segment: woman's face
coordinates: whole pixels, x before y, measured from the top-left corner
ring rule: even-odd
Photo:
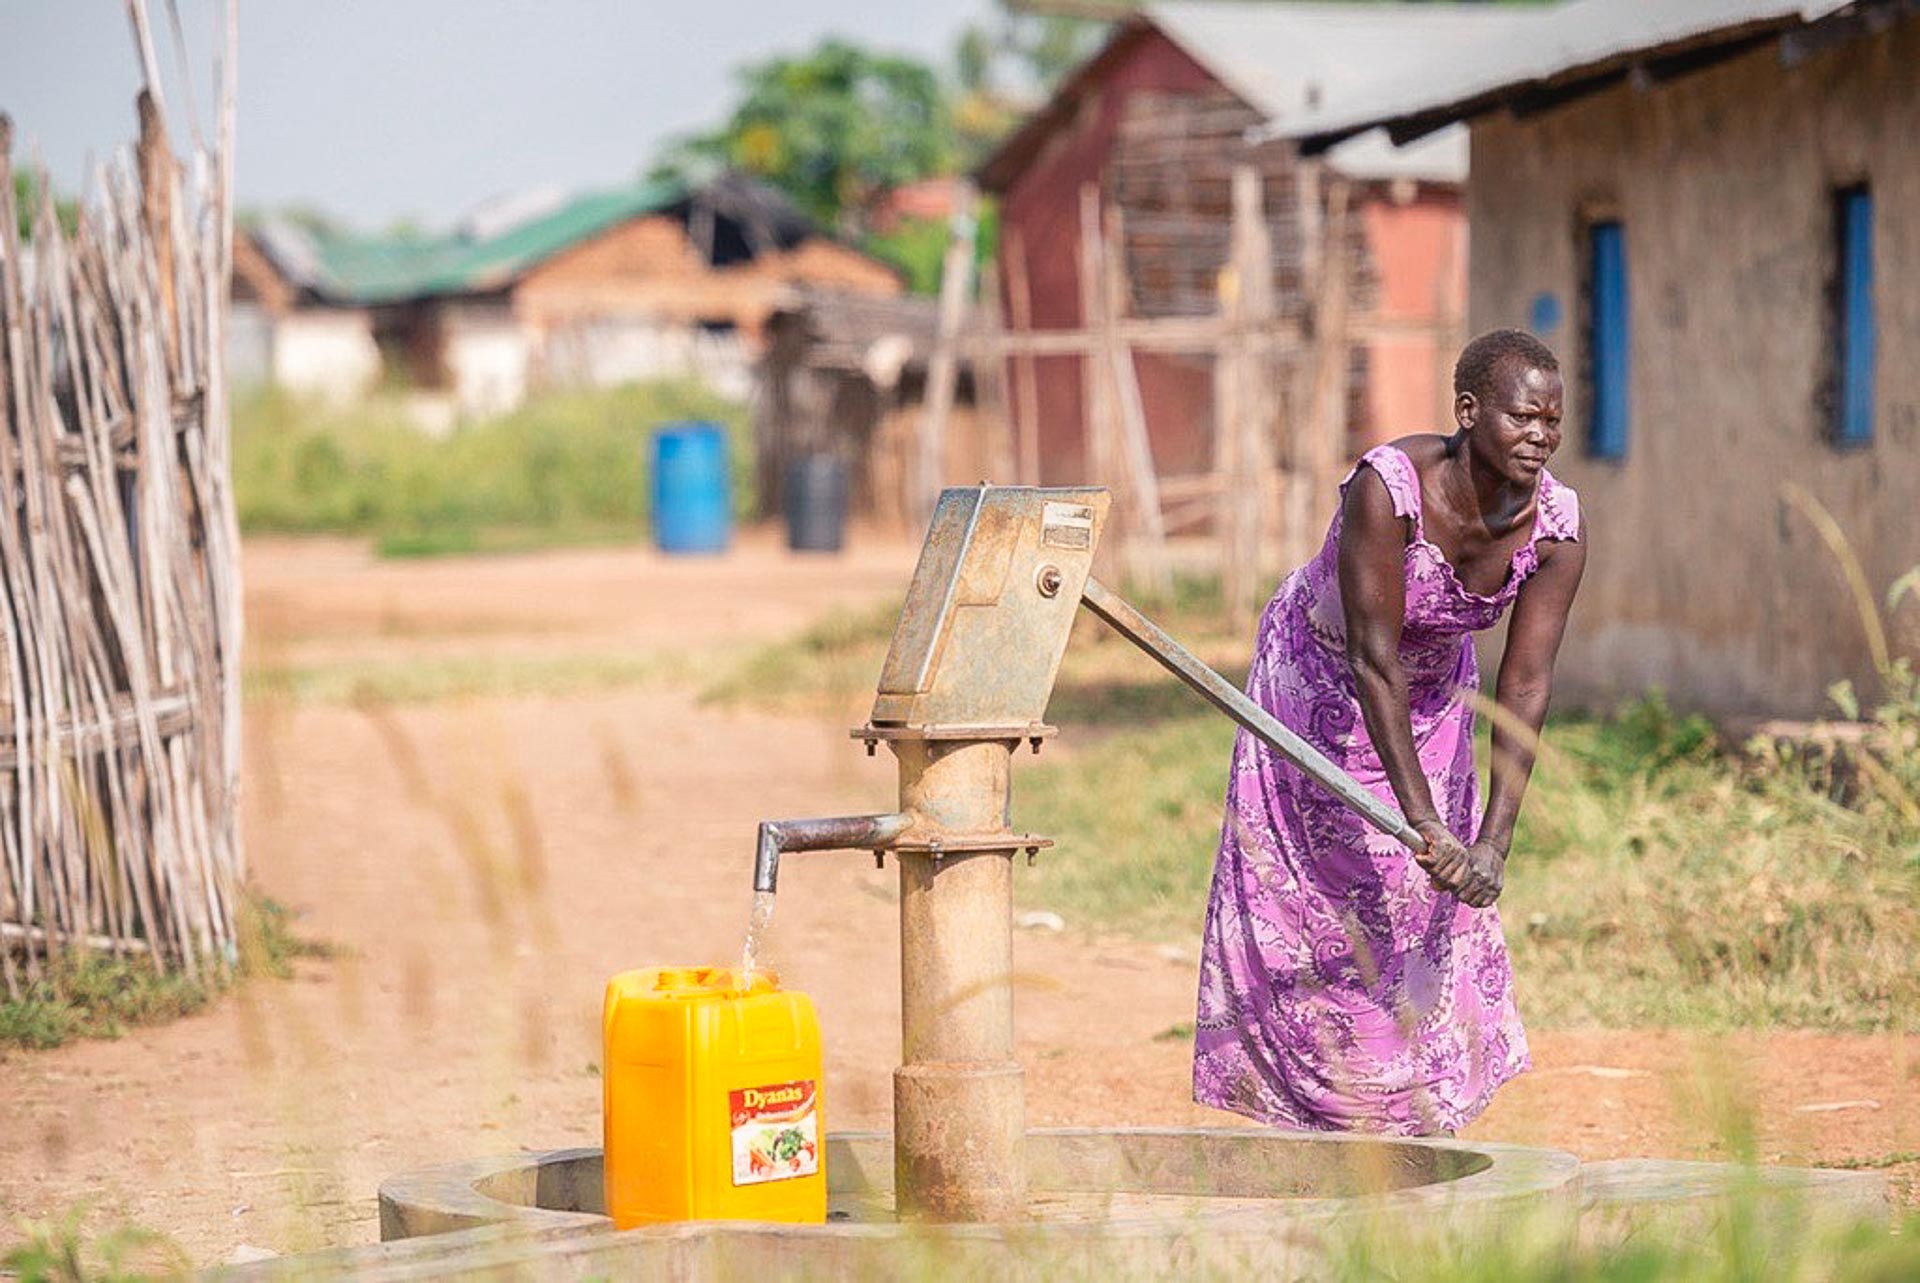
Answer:
[[[1470,449],[1483,465],[1512,484],[1529,487],[1536,483],[1548,460],[1562,440],[1563,385],[1560,374],[1540,369],[1522,360],[1510,358],[1497,363],[1485,399],[1462,392],[1455,407],[1462,427],[1467,428]]]

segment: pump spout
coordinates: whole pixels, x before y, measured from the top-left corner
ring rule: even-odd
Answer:
[[[765,821],[759,826],[754,875],[755,892],[776,892],[780,855],[789,852],[887,848],[906,830],[911,819],[901,812],[861,816]]]

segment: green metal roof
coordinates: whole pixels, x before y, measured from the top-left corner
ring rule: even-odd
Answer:
[[[628,219],[662,210],[686,196],[685,188],[674,182],[650,182],[631,187],[586,194],[489,236],[477,238],[462,235],[387,237],[315,232],[309,236],[315,261],[313,286],[320,294],[339,302],[380,303],[413,298],[494,291],[506,287],[526,271],[558,253]]]

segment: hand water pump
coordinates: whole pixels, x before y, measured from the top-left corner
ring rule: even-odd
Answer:
[[[754,874],[755,892],[774,893],[782,853],[839,849],[894,853],[899,867],[903,1061],[894,1076],[895,1190],[899,1216],[940,1221],[1007,1221],[1025,1216],[1023,1071],[1014,1056],[1012,1009],[1012,864],[1018,851],[1032,858],[1051,840],[1010,827],[1011,756],[1024,741],[1035,751],[1056,730],[1043,721],[1077,607],[1083,605],[1225,714],[1328,788],[1375,827],[1419,851],[1426,843],[1403,818],[1090,574],[1111,501],[1107,490],[984,486],[944,490],[938,502],[882,672],[870,720],[851,733],[872,751],[884,742],[899,761],[899,810],[879,815],[762,823]]]

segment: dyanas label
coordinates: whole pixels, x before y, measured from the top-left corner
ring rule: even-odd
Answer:
[[[802,1080],[729,1092],[734,1186],[744,1185],[809,1176],[819,1172],[816,1082]]]
[[[1081,550],[1090,548],[1092,544],[1094,514],[1092,506],[1048,501],[1043,507],[1042,546]]]

